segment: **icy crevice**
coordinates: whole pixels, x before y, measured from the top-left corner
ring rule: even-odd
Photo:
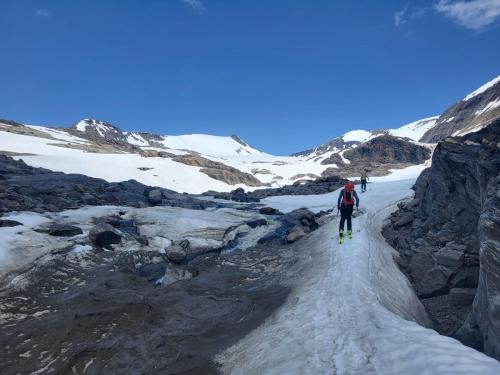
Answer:
[[[383,220],[399,200],[411,195],[412,180],[387,183],[371,184],[369,191],[361,196],[361,203],[367,208],[365,214],[354,220],[354,238],[341,246],[336,243],[337,220],[332,221],[297,244],[301,259],[286,275],[293,290],[285,304],[264,324],[216,358],[222,364],[224,373],[236,375],[269,374],[429,374],[499,374],[500,363],[450,338],[422,326],[429,325],[429,319],[407,280],[397,267],[393,259],[394,253],[379,233]]]

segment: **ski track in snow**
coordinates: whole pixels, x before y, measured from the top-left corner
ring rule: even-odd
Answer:
[[[365,214],[353,220],[354,238],[341,245],[337,244],[338,220],[334,220],[306,238],[300,244],[304,252],[299,271],[290,269],[294,290],[284,305],[263,324],[217,358],[222,365],[225,374],[241,375],[322,374],[419,374],[500,374],[500,362],[421,325],[428,324],[427,316],[406,278],[398,269],[392,257],[395,251],[387,245],[380,232],[385,217],[392,211],[399,200],[411,196],[413,180],[370,184],[368,192],[361,194],[361,201],[367,209]],[[331,200],[337,193],[316,197],[316,206],[334,204]],[[287,197],[294,202],[301,197]]]

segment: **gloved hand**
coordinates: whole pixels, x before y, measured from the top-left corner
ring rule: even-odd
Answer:
[[[338,204],[337,206],[337,210],[339,211],[340,210],[340,206]]]

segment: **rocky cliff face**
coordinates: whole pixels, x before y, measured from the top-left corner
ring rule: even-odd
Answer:
[[[496,120],[481,131],[457,138],[447,138],[438,145],[433,156],[432,166],[423,172],[415,184],[415,199],[400,205],[400,209],[391,216],[390,223],[382,230],[386,238],[400,253],[399,266],[407,275],[436,325],[436,329],[442,333],[459,337],[464,343],[483,350],[493,357],[500,358],[500,274],[500,257],[498,253],[500,246],[499,184],[500,158],[500,120]]]
[[[333,154],[328,158],[323,160],[321,164],[336,164],[340,169],[328,169],[323,172],[323,176],[338,175],[346,177],[357,175],[365,168],[369,170],[372,176],[384,175],[389,173],[389,169],[421,164],[430,158],[431,152],[429,148],[414,143],[414,142],[389,135],[381,135],[343,153],[342,157],[338,154]],[[349,163],[345,162],[346,158]]]
[[[446,110],[439,118],[435,126],[425,133],[421,139],[422,142],[434,143],[453,135],[462,135],[468,132],[480,129],[495,119],[500,117],[500,76],[486,84]]]

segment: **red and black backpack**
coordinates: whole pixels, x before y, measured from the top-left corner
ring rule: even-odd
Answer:
[[[351,182],[347,182],[349,183],[346,183],[343,190],[342,205],[354,205],[355,202],[354,197],[354,184]]]

